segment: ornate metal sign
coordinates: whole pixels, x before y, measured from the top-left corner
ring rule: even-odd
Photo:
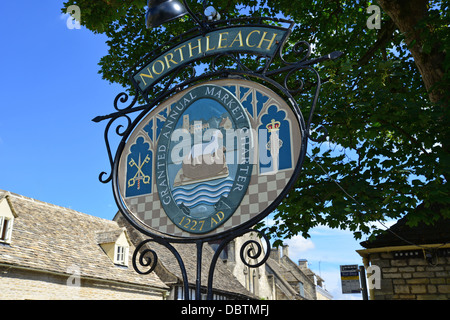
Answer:
[[[239,79],[223,79],[195,86],[179,93],[156,108],[139,123],[131,135],[122,153],[119,168],[119,188],[130,214],[137,218],[148,230],[181,237],[192,237],[196,235],[212,235],[229,230],[254,219],[269,208],[278,198],[292,177],[298,161],[303,158],[302,143],[293,143],[303,141],[302,127],[294,113],[284,100],[271,90],[257,83]]]
[[[140,250],[150,241],[161,243],[174,254],[181,268],[185,293],[188,298],[188,280],[181,256],[171,243],[197,243],[197,270],[196,293],[200,296],[200,283],[202,244],[212,240],[220,242],[209,269],[208,284],[208,298],[212,298],[212,281],[215,265],[222,249],[233,239],[248,232],[253,231],[252,227],[276,208],[288,193],[298,177],[304,158],[313,115],[321,84],[319,74],[310,66],[321,61],[339,57],[342,53],[336,52],[314,59],[309,59],[311,52],[309,44],[303,41],[294,45],[291,51],[301,56],[297,61],[287,62],[282,54],[294,22],[281,19],[259,18],[255,22],[250,18],[211,22],[199,21],[183,0],[188,11],[199,26],[154,50],[128,72],[135,89],[135,96],[131,103],[121,109],[118,104],[128,102],[128,93],[119,93],[114,102],[115,112],[109,115],[96,117],[93,121],[109,120],[105,132],[105,140],[112,171],[105,179],[106,172],[101,173],[99,180],[104,183],[111,181],[116,202],[120,211],[133,227],[150,237],[136,248],[133,264],[138,273],[148,273],[155,269],[157,258],[145,262],[143,256],[152,250]],[[296,71],[305,71],[312,75],[313,90],[309,116],[306,123],[294,96],[304,91],[304,83]],[[114,122],[125,119],[116,126],[116,132],[121,139],[114,157],[112,154],[109,139],[109,131]],[[210,64],[210,70],[197,76],[195,65],[205,60]],[[253,243],[258,249],[253,259],[261,257],[263,251],[259,243]],[[268,249],[258,264],[250,267],[260,266],[268,259]],[[300,85],[292,89],[288,85],[293,78]],[[135,106],[140,95],[147,104]],[[241,250],[241,258],[246,254],[245,243]],[[138,263],[150,270],[140,271]],[[261,233],[269,249],[270,245],[266,236]]]
[[[180,98],[171,110],[161,131],[157,149],[157,181],[159,198],[165,212],[177,227],[189,233],[206,233],[215,229],[220,225],[227,221],[239,205],[249,184],[252,168],[250,162],[250,144],[252,140],[249,120],[244,108],[234,95],[223,87],[206,84],[190,90]],[[239,144],[236,148],[223,143],[227,140],[233,140],[236,132]],[[237,150],[241,152],[237,161],[232,153]],[[181,142],[176,140],[181,136]],[[229,134],[234,136],[228,139]]]

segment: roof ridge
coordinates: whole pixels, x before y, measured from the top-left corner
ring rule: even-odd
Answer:
[[[47,207],[60,209],[67,212],[70,212],[78,214],[97,220],[102,220],[106,221],[115,222],[112,220],[99,217],[69,208],[63,206],[57,205],[47,202],[29,197],[24,196],[16,193],[5,190],[0,190],[0,192],[4,192],[5,197],[9,195],[9,196],[17,198],[23,200],[32,202],[41,205],[47,206]]]

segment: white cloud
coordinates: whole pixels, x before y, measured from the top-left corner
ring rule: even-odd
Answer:
[[[315,248],[315,245],[311,239],[306,239],[298,235],[290,239],[284,241],[284,243],[288,245],[289,247],[289,256],[292,257],[298,257],[303,255],[306,251],[311,250]]]
[[[321,225],[311,229],[310,234],[312,237],[323,236],[351,236],[353,235],[351,231],[347,229],[343,230],[344,229],[335,229],[325,226]]]
[[[340,265],[353,264],[361,264],[362,260],[355,250],[360,248],[359,241],[354,240],[352,231],[346,230],[334,229],[324,226],[318,226],[309,231],[311,238],[306,239],[298,235],[290,239],[283,240],[285,244],[289,245],[289,256],[292,261],[296,262],[300,259],[304,259],[308,260],[308,266],[313,272],[322,277],[325,281],[325,288],[333,295],[333,299],[338,300],[346,300],[361,299],[361,294],[342,294],[340,274]]]

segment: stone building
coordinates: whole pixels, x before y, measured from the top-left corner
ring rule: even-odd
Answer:
[[[141,275],[135,271],[132,265],[132,256],[137,245],[148,238],[134,228],[118,213],[112,221],[103,219],[5,191],[0,191],[0,299],[21,299],[46,300],[61,299],[130,300],[134,299],[171,300],[184,299],[183,279],[179,265],[172,253],[163,246],[153,242],[147,244],[145,248],[156,251],[159,260],[155,269],[151,274]],[[305,300],[320,299],[321,295],[328,299],[332,297],[321,287],[322,280],[307,268],[306,260],[295,263],[288,257],[288,246],[283,247],[283,254],[273,248],[267,262],[258,268],[247,268],[241,260],[239,251],[245,241],[258,239],[253,234],[234,239],[224,250],[214,269],[213,298],[222,300]],[[195,299],[197,259],[196,244],[173,244],[182,257],[188,278],[190,299]],[[215,243],[203,245],[201,277],[201,299],[205,298],[210,263],[215,252]],[[252,259],[246,256],[246,262],[255,263]]]
[[[168,295],[168,299],[173,300],[179,300],[184,299],[183,279],[180,267],[172,252],[163,246],[155,242],[150,242],[145,245],[145,249],[152,250],[157,254],[157,264],[153,272],[170,288]],[[213,284],[213,299],[218,300],[250,300],[258,299],[258,297],[245,288],[233,275],[230,271],[219,258],[214,271]],[[185,265],[186,273],[189,285],[189,299],[195,299],[196,278],[197,266],[197,253],[196,244],[181,243],[181,244],[174,243],[173,246],[179,253]],[[202,256],[201,281],[201,300],[206,298],[209,269],[210,263],[214,255],[214,251],[206,242],[203,246]],[[149,238],[131,226],[121,213],[117,213],[114,219],[121,226],[127,229],[131,240],[136,247],[143,241]],[[145,270],[145,268],[140,269]]]
[[[0,191],[0,299],[31,299],[36,300],[72,299],[115,300],[150,299],[154,300],[171,299],[184,299],[180,268],[176,260],[170,252],[162,246],[154,243],[150,246],[158,255],[158,265],[155,271],[145,275],[141,275],[135,271],[132,265],[132,257],[136,244],[147,238],[133,228],[118,214],[113,221],[103,219],[5,191]],[[242,286],[224,265],[222,261],[218,261],[213,284],[215,299],[236,299],[245,300],[258,298]],[[196,251],[195,245],[175,244],[183,258],[190,283],[190,298],[195,299]],[[203,254],[204,264],[202,271],[202,298],[205,298],[208,271],[206,262],[211,260],[214,252],[206,243]]]
[[[170,288],[154,274],[143,276],[136,273],[131,265],[130,257],[134,249],[126,231],[115,222],[88,215],[75,211],[0,190],[0,299],[13,299],[17,300],[28,299],[38,300],[69,299],[118,299],[122,300],[141,299],[164,300]]]
[[[360,244],[366,249],[356,250],[362,257],[365,268],[372,267],[367,274],[368,278],[370,300],[450,300],[450,219],[443,219],[432,225],[420,224],[414,227],[410,227],[406,224],[407,216],[401,219],[386,232],[378,236],[372,241],[365,241]]]
[[[255,268],[248,267],[241,259],[241,248],[244,248],[244,253],[251,249],[252,255],[244,254],[244,260],[250,265],[256,265],[264,256],[264,251],[258,258],[252,258],[258,250],[256,243],[258,243],[262,246],[260,239],[255,233],[248,233],[231,241],[221,254],[222,259],[233,274],[245,288],[261,299],[274,300],[329,300],[333,298],[324,288],[322,279],[308,268],[307,260],[303,259],[296,264],[289,256],[289,247],[286,245],[281,248],[271,248],[270,254],[265,264]]]
[[[257,299],[274,300],[329,300],[333,297],[323,287],[323,280],[308,268],[306,260],[301,260],[298,265],[290,259],[288,253],[288,246],[284,246],[281,255],[279,249],[273,247],[266,263],[257,268],[250,268],[241,260],[240,251],[247,241],[254,241],[261,244],[260,240],[255,233],[248,233],[231,241],[220,254],[214,273],[213,289],[214,299],[239,300]],[[151,242],[146,245],[146,249],[154,250],[158,256],[158,264],[153,272],[171,288],[167,299],[183,299],[182,277],[179,265],[172,253],[161,245]],[[194,298],[196,274],[196,244],[173,244],[185,263],[190,290],[190,299]],[[219,243],[204,244],[202,258],[201,282],[202,300],[206,295],[206,287],[208,279],[209,266]],[[140,232],[132,227],[119,212],[113,219],[121,226],[127,228],[131,240],[135,246],[148,238]],[[263,254],[255,260],[247,254],[243,256],[248,264],[253,265],[261,261]],[[254,243],[244,247],[246,252],[253,247],[255,253],[257,249]]]

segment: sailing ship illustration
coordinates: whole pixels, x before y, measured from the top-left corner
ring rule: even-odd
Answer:
[[[220,142],[223,138],[223,134],[219,129],[215,129],[211,137],[210,141],[198,143],[194,144],[183,160],[181,169],[178,171],[173,184],[174,187],[216,179],[228,177],[229,172],[225,157],[225,147],[220,145]]]
[[[204,121],[194,121],[193,125],[189,123],[189,117],[185,115],[183,119],[183,128],[188,129],[191,134],[201,134],[206,130],[212,130],[211,138],[207,141],[202,141],[193,144],[188,153],[184,158],[181,165],[174,179],[172,188],[172,194],[174,199],[179,206],[189,214],[199,211],[203,207],[206,211],[210,211],[206,207],[212,208],[222,197],[227,197],[231,190],[233,182],[226,160],[225,152],[226,150],[221,141],[223,141],[223,134],[221,130],[225,124],[229,125],[229,118],[225,117],[216,122],[215,128],[211,128],[213,122],[211,118],[206,124]]]

